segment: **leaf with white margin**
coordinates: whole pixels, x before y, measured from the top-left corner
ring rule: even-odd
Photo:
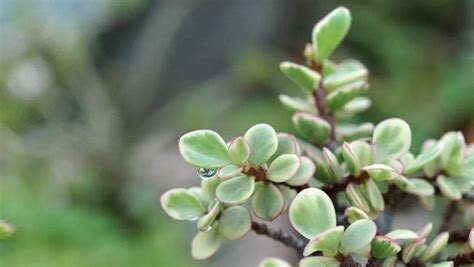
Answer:
[[[360,96],[362,97],[356,97],[344,105],[344,106],[340,112],[344,114],[353,114],[362,112],[366,110],[370,107],[372,103],[370,99],[371,98]]]
[[[464,137],[461,132],[448,132],[441,138],[440,142],[444,142],[444,147],[441,156],[441,162],[442,166],[449,174],[454,175],[459,175],[462,170],[465,151],[465,142]]]
[[[213,256],[217,251],[221,245],[222,241],[222,237],[218,233],[215,226],[214,228],[207,232],[199,232],[193,239],[191,245],[191,251],[193,259],[202,260],[207,259]]]
[[[371,165],[373,160],[372,155],[371,146],[366,142],[358,140],[359,141],[354,141],[350,143],[350,145],[354,153],[357,157],[359,160],[361,167],[363,167]]]
[[[418,238],[418,234],[410,230],[404,229],[396,229],[398,230],[394,230],[384,235],[387,237],[398,240],[407,240],[416,239]]]
[[[396,267],[398,261],[398,257],[394,256],[392,256],[387,258],[383,261],[383,262],[381,266],[382,267]]]
[[[344,213],[346,216],[350,224],[358,220],[363,219],[370,219],[368,215],[363,211],[360,209],[356,207],[351,207],[353,206],[346,208],[345,212]]]
[[[290,62],[282,62],[280,65],[280,69],[284,74],[287,77],[302,88],[308,93],[312,93],[318,86],[321,79],[321,75],[315,71],[305,66]]]
[[[288,179],[285,183],[292,186],[300,186],[306,184],[313,176],[316,170],[316,167],[314,163],[307,157],[301,156],[300,158],[301,164],[298,169],[296,173],[289,179]]]
[[[233,165],[227,165],[227,166],[220,168],[217,173],[217,176],[220,181],[224,181],[237,176],[242,175],[241,170],[242,172],[242,167],[237,166]]]
[[[350,26],[352,20],[350,12],[347,8],[343,7],[338,7],[332,11],[316,24],[313,29],[312,34],[312,40],[315,51],[315,58],[318,62],[322,62],[330,56],[346,35],[348,33]]]
[[[371,207],[375,209],[376,211],[381,212],[385,209],[385,203],[381,192],[377,185],[372,179],[368,179],[364,184],[364,187],[367,199]]]
[[[335,90],[327,95],[326,100],[327,107],[329,111],[333,112],[337,111],[341,109],[348,103],[352,100],[361,95],[367,92],[369,87],[368,83],[364,81],[357,81],[352,83],[345,85]]]
[[[267,161],[277,150],[278,145],[278,141],[276,133],[274,129],[270,125],[266,124],[257,124],[249,129],[245,134],[245,138],[248,142],[250,146],[251,152],[250,156],[248,161],[251,165],[256,167],[261,165]]]
[[[287,180],[291,178],[298,170],[301,164],[300,158],[296,155],[292,154],[283,154],[274,160],[270,165],[266,173],[266,178],[271,181],[279,183]]]
[[[289,208],[289,218],[292,225],[300,234],[309,239],[328,229],[332,228],[336,226],[336,214],[335,209],[328,195],[322,190],[315,188],[308,188],[300,192],[295,198]]]
[[[345,163],[346,161],[347,168],[351,174],[357,177],[360,174],[361,170],[361,165],[359,160],[349,143],[345,142],[343,144],[343,148],[342,153]]]
[[[251,151],[250,146],[246,139],[244,137],[240,136],[232,141],[229,145],[228,151],[230,159],[232,160],[234,164],[238,165],[242,165],[243,164],[247,161],[250,155]]]
[[[455,266],[453,262],[451,261],[444,261],[446,262],[442,262],[428,265],[428,267],[453,267]]]
[[[356,221],[347,228],[342,238],[340,245],[339,250],[342,254],[347,255],[363,248],[371,243],[377,232],[377,228],[374,222],[370,220],[363,219]]]
[[[235,205],[243,203],[251,197],[254,192],[255,186],[255,182],[254,177],[243,175],[244,176],[239,176],[223,182],[218,185],[216,189],[216,196],[219,200],[225,204],[231,205]]]
[[[245,208],[241,206],[233,206],[226,209],[222,212],[218,222],[218,230],[220,234],[225,238],[229,240],[234,240],[242,238],[246,233],[250,231],[251,227],[251,216],[249,211]]]
[[[401,256],[403,262],[406,263],[410,262],[413,257],[414,257],[416,252],[420,250],[425,244],[426,240],[426,238],[420,238],[416,240],[405,245],[402,251]]]
[[[219,179],[216,177],[213,178],[209,179],[202,179],[201,182],[201,187],[202,195],[204,202],[202,202],[206,205],[210,203],[215,200],[216,196],[216,189],[219,184]]]
[[[208,230],[215,221],[220,212],[221,207],[221,203],[218,201],[214,201],[208,212],[201,217],[198,222],[198,229],[201,231],[208,231]]]
[[[338,251],[338,247],[343,235],[344,231],[344,226],[337,226],[324,231],[317,235],[308,242],[305,247],[303,252],[303,256],[308,256],[317,251],[321,251],[324,256],[333,256],[337,255]]]
[[[430,234],[433,228],[433,223],[430,222],[425,225],[419,230],[417,231],[417,235],[421,238],[426,237]]]
[[[392,239],[388,237],[384,236],[376,236],[373,240],[371,244],[371,255],[374,257],[379,259],[389,257],[395,255],[399,252],[401,251],[401,246],[398,244]]]
[[[339,261],[334,258],[330,257],[318,256],[314,256],[310,257],[304,258],[299,262],[299,267],[338,267],[342,264]]]
[[[436,184],[437,184],[442,194],[449,199],[454,200],[459,200],[462,198],[462,194],[457,185],[450,177],[447,177],[443,175],[439,175],[436,180]]]
[[[414,159],[416,160],[413,161],[405,167],[405,169],[404,173],[407,174],[411,174],[421,169],[427,164],[438,157],[441,153],[445,144],[442,142],[437,142],[436,145],[431,146],[430,148],[423,152]]]
[[[368,140],[370,139],[373,133],[374,128],[374,124],[367,122],[368,123],[356,124],[337,124],[336,139],[339,141],[354,141],[358,140],[360,141],[361,139]]]
[[[342,179],[343,175],[343,169],[336,156],[330,150],[325,147],[323,149],[323,156],[327,164],[328,167],[329,165],[330,175],[331,175],[337,180],[335,181],[339,181]]]
[[[282,194],[285,200],[285,204],[284,211],[286,211],[289,207],[293,200],[296,196],[297,195],[297,191],[296,190],[285,185],[283,184],[281,184],[277,186],[280,191]]]
[[[366,166],[362,169],[365,171],[369,174],[370,178],[371,178],[378,181],[383,181],[392,180],[400,175],[395,169],[391,167],[384,164],[375,164],[367,166]]]
[[[278,146],[277,150],[274,154],[269,161],[270,162],[271,162],[281,155],[286,154],[294,154],[298,155],[301,154],[301,149],[298,143],[298,142],[294,136],[290,134],[281,132],[278,132],[277,135],[278,142]]]
[[[393,119],[388,119],[381,122],[375,127],[373,135],[373,142],[377,144],[376,147],[376,153],[378,161],[384,160],[390,157],[393,158],[397,158],[401,156],[408,151],[411,145],[411,131],[410,127],[404,120],[397,118],[391,118]]]
[[[225,142],[218,133],[210,130],[199,130],[187,133],[182,136],[179,141],[179,150],[184,159],[188,162],[196,166],[208,168],[216,168],[224,166],[231,163],[228,152],[227,146]]]
[[[266,258],[268,259],[264,259],[259,265],[259,267],[291,267],[291,265],[285,261],[282,260],[277,258]]]
[[[174,219],[179,220],[193,220],[205,213],[205,209],[199,199],[194,196],[194,195],[183,188],[176,188],[168,191],[163,194],[160,198],[160,202],[163,209],[168,215]]]
[[[255,215],[263,220],[272,221],[282,213],[285,205],[285,201],[283,196],[279,189],[274,185],[270,183],[266,183],[256,190],[251,203],[252,209]]]
[[[307,100],[303,98],[296,97],[292,97],[282,94],[280,96],[279,94],[279,99],[282,104],[282,105],[291,110],[297,112],[306,112],[313,113],[317,114],[318,113],[316,108],[314,104]]]
[[[322,144],[327,142],[330,132],[331,126],[328,122],[321,118],[313,114],[304,112],[297,112],[292,117],[292,121],[299,133],[305,137],[309,141],[318,144]]]
[[[367,80],[368,72],[367,68],[360,62],[354,59],[350,59],[342,62],[338,64],[335,71],[329,75],[325,76],[323,81],[324,83],[324,89],[331,92],[337,88],[353,82],[359,81],[363,81]]]
[[[422,179],[414,178],[410,178],[409,181],[414,185],[412,186],[408,186],[405,191],[419,196],[431,196],[434,194],[435,190],[433,186],[427,181]]]
[[[348,199],[351,204],[352,205],[360,209],[366,213],[370,213],[370,206],[367,199],[366,200],[365,191],[363,185],[359,185],[352,183],[350,183],[346,188],[345,192]]]
[[[449,232],[444,232],[440,234],[429,244],[428,248],[424,251],[420,257],[420,260],[424,262],[430,261],[432,259],[439,253],[440,253],[443,248],[447,245],[449,238]]]

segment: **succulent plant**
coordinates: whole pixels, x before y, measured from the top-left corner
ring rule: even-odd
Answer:
[[[411,153],[411,127],[401,118],[389,118],[375,125],[367,122],[358,125],[349,123],[351,116],[370,108],[371,100],[363,95],[369,89],[367,68],[361,62],[351,59],[337,63],[330,60],[330,56],[348,33],[352,19],[349,10],[339,6],[316,24],[312,33],[312,43],[307,45],[304,51],[306,65],[289,62],[280,63],[281,72],[302,89],[303,98],[279,95],[282,104],[294,112],[292,119],[299,138],[287,133],[277,132],[268,124],[258,124],[251,127],[242,135],[227,142],[217,133],[211,130],[198,130],[183,135],[179,141],[179,150],[184,159],[196,168],[198,174],[202,179],[200,187],[171,189],[161,196],[161,204],[165,212],[174,219],[197,221],[198,232],[190,245],[193,258],[206,259],[216,253],[223,240],[238,240],[252,229],[258,234],[266,235],[295,249],[300,256],[299,267],[324,266],[355,266],[363,264],[367,266],[457,266],[474,263],[474,145],[467,145],[461,133],[450,131],[437,140],[426,140],[418,156]],[[407,229],[391,229],[391,219],[398,203],[407,197],[416,197],[424,209],[433,210],[439,198],[449,203],[440,225],[435,231],[431,222],[418,231]],[[287,214],[292,227],[298,232],[298,236],[268,227],[263,221],[270,221]],[[262,267],[283,267],[292,265],[280,259],[270,258],[260,262]],[[464,213],[463,229],[450,229],[450,221],[457,212]],[[443,249],[450,245],[454,254],[448,257]]]

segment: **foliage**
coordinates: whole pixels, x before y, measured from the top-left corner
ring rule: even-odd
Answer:
[[[256,124],[244,134],[227,143],[215,131],[199,130],[183,135],[179,142],[180,151],[185,160],[195,166],[202,180],[201,187],[169,190],[161,198],[161,205],[168,215],[179,220],[197,220],[199,231],[191,244],[193,256],[197,259],[207,258],[216,253],[223,240],[239,239],[251,229],[260,232],[250,213],[262,220],[272,221],[287,210],[291,226],[308,241],[296,242],[267,233],[273,238],[295,248],[304,257],[299,264],[304,267],[317,266],[350,266],[366,262],[367,266],[395,266],[400,263],[410,266],[414,264],[444,266],[456,266],[473,262],[473,258],[458,256],[473,249],[472,213],[465,222],[465,237],[455,241],[465,244],[455,249],[458,257],[442,258],[442,250],[450,243],[449,221],[455,211],[449,211],[434,238],[428,238],[434,226],[430,223],[421,230],[396,229],[390,230],[380,226],[396,208],[397,203],[404,197],[415,196],[426,209],[433,210],[436,198],[443,198],[453,203],[447,209],[469,210],[472,205],[474,146],[466,144],[460,132],[448,132],[438,140],[430,139],[425,142],[419,155],[410,153],[412,133],[409,125],[400,118],[386,119],[375,126],[369,123],[346,126],[351,116],[368,108],[372,102],[362,95],[368,88],[368,72],[362,63],[352,59],[336,63],[328,59],[347,33],[352,20],[349,10],[340,6],[317,23],[313,30],[312,41],[305,49],[306,66],[288,62],[281,63],[280,68],[286,76],[301,88],[307,98],[280,97],[282,104],[295,111],[293,118],[294,125],[304,139],[300,140],[287,133],[276,132],[269,124]],[[264,260],[260,266],[290,266],[287,262],[272,258]]]

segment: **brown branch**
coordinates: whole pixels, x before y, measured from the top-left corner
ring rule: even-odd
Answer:
[[[469,238],[470,230],[468,229],[464,229],[462,230],[458,230],[450,231],[449,234],[449,242],[467,242]]]
[[[289,247],[294,248],[301,255],[306,244],[306,241],[298,237],[291,234],[287,233],[280,229],[273,229],[269,227],[265,224],[253,221],[252,224],[252,229],[256,234],[265,235]]]
[[[372,256],[368,258],[366,265],[366,267],[377,267],[377,260],[373,257]]]
[[[467,253],[460,253],[450,257],[448,257],[448,261],[452,261],[454,263],[454,267],[470,264],[474,264],[474,251]]]
[[[441,224],[438,230],[438,233],[440,233],[448,230],[449,229],[449,225],[452,219],[456,212],[456,207],[457,201],[450,201],[445,210]]]

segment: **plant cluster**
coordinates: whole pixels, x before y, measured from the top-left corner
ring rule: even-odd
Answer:
[[[289,62],[281,63],[280,68],[284,75],[301,88],[306,97],[302,98],[280,95],[281,103],[295,112],[291,118],[300,138],[287,133],[277,132],[268,124],[258,124],[249,128],[244,134],[227,142],[217,133],[211,130],[198,130],[183,135],[179,141],[179,150],[184,159],[195,167],[201,179],[201,187],[171,189],[162,195],[160,201],[165,212],[174,219],[196,221],[198,232],[191,244],[192,257],[205,260],[215,254],[223,241],[239,239],[251,230],[270,237],[297,250],[301,258],[299,267],[324,266],[421,266],[460,266],[474,263],[474,146],[466,144],[462,134],[458,132],[448,132],[439,139],[426,140],[418,156],[411,153],[411,128],[404,120],[397,118],[387,119],[375,125],[371,123],[349,124],[350,117],[369,108],[372,101],[363,95],[368,89],[368,71],[362,63],[352,59],[336,63],[328,59],[350,29],[351,14],[345,7],[338,7],[315,25],[312,34],[312,44],[308,44],[304,51],[306,66]],[[391,220],[399,202],[406,197],[416,197],[426,210],[433,210],[440,201],[449,202],[440,227],[435,228],[430,221],[422,229],[391,229]],[[287,215],[298,235],[271,228],[261,221],[272,221],[282,215]],[[269,258],[260,263],[262,267],[282,267],[291,265],[281,259]],[[463,214],[463,229],[449,229],[451,218],[458,212]],[[452,253],[449,258],[444,252],[449,245]]]

